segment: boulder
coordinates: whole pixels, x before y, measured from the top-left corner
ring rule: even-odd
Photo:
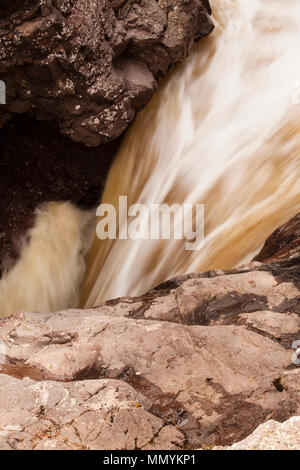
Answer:
[[[13,0],[0,4],[0,77],[6,83],[7,105],[0,108],[0,125],[13,113],[32,113],[36,118],[45,120],[54,119],[59,125],[62,132],[73,140],[82,142],[89,146],[96,146],[115,139],[123,133],[135,116],[136,112],[144,107],[150,100],[157,86],[157,80],[165,74],[171,66],[180,62],[187,56],[195,42],[213,30],[208,0],[113,0],[27,0],[23,2]]]

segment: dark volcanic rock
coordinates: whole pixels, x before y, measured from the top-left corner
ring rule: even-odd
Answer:
[[[8,2],[0,1],[0,77],[7,84],[7,105],[0,108],[0,123],[11,113],[31,112],[37,119],[56,120],[64,134],[89,146],[96,146],[114,139],[121,135],[135,116],[136,112],[148,103],[156,89],[157,79],[165,74],[171,66],[183,60],[188,54],[195,41],[211,32],[213,28],[209,15],[210,8],[207,0],[87,0],[12,0]]]

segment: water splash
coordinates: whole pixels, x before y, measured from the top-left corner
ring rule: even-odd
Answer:
[[[6,314],[10,314],[20,310],[53,311],[74,306],[78,303],[79,288],[85,268],[84,255],[84,248],[89,238],[89,223],[91,215],[78,209],[68,202],[64,203],[52,202],[43,206],[37,210],[35,227],[29,232],[29,242],[24,242],[21,257],[13,268],[4,275],[0,282],[0,317]]]

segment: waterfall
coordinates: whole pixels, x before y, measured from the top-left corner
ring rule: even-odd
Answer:
[[[53,311],[74,306],[78,301],[80,282],[85,271],[84,251],[89,235],[90,214],[80,210],[68,202],[61,203],[57,202],[51,202],[40,207],[36,212],[36,222],[29,234],[29,243],[24,240],[20,258],[13,268],[5,273],[0,282],[0,316],[22,310],[33,311]]]
[[[200,251],[185,251],[185,240],[98,240],[96,235],[88,257],[88,265],[83,286],[81,305],[87,307],[98,305],[106,299],[143,293],[161,282],[178,274],[203,271],[216,268],[230,268],[251,258],[275,229],[300,211],[300,107],[293,98],[293,86],[300,78],[300,5],[298,0],[211,0],[216,30],[212,35],[201,41],[187,61],[171,73],[164,81],[152,102],[138,117],[128,133],[109,175],[102,202],[117,205],[119,195],[128,195],[128,204],[141,203],[147,206],[152,204],[197,203],[205,204],[205,245]]]
[[[2,314],[19,310],[55,310],[71,307],[93,307],[108,299],[141,294],[163,281],[179,274],[222,268],[227,269],[251,259],[274,230],[300,212],[300,59],[300,0],[211,0],[216,31],[199,43],[186,61],[172,71],[160,84],[158,92],[145,110],[141,112],[127,133],[109,174],[101,202],[118,206],[119,196],[128,196],[128,205],[139,203],[149,207],[153,204],[205,204],[205,243],[200,251],[186,251],[185,240],[99,240],[96,235],[96,219],[94,211],[93,226],[94,239],[90,245],[89,226],[90,215],[67,203],[51,203],[38,210],[35,225],[17,263],[0,281],[0,310]]]

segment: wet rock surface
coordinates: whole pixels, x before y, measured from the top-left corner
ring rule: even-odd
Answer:
[[[299,284],[300,258],[293,249],[292,257],[267,263],[253,262],[231,272],[219,271],[183,276],[165,283],[142,297],[117,299],[90,310],[72,310],[53,313],[35,313],[23,312],[1,321],[0,337],[6,353],[0,376],[0,448],[27,449],[154,449],[211,448],[215,446],[229,446],[248,437],[261,424],[270,420],[281,422],[299,414],[300,372],[295,342],[300,340],[300,288]]]
[[[300,214],[299,214],[287,223],[276,230],[269,238],[266,242],[261,252],[256,256],[255,260],[262,262],[270,261],[287,258],[297,257],[300,253]]]
[[[157,86],[157,80],[167,72],[171,66],[182,61],[188,54],[196,40],[209,34],[214,29],[209,15],[210,9],[208,0],[138,0],[77,0],[27,0],[23,2],[12,0],[0,4],[0,78],[5,81],[7,89],[7,106],[1,106],[0,123],[15,113],[31,113],[38,119],[54,119],[59,125],[62,132],[73,140],[82,142],[89,146],[96,146],[117,138],[123,133],[135,116],[136,112],[144,107],[150,100]]]

